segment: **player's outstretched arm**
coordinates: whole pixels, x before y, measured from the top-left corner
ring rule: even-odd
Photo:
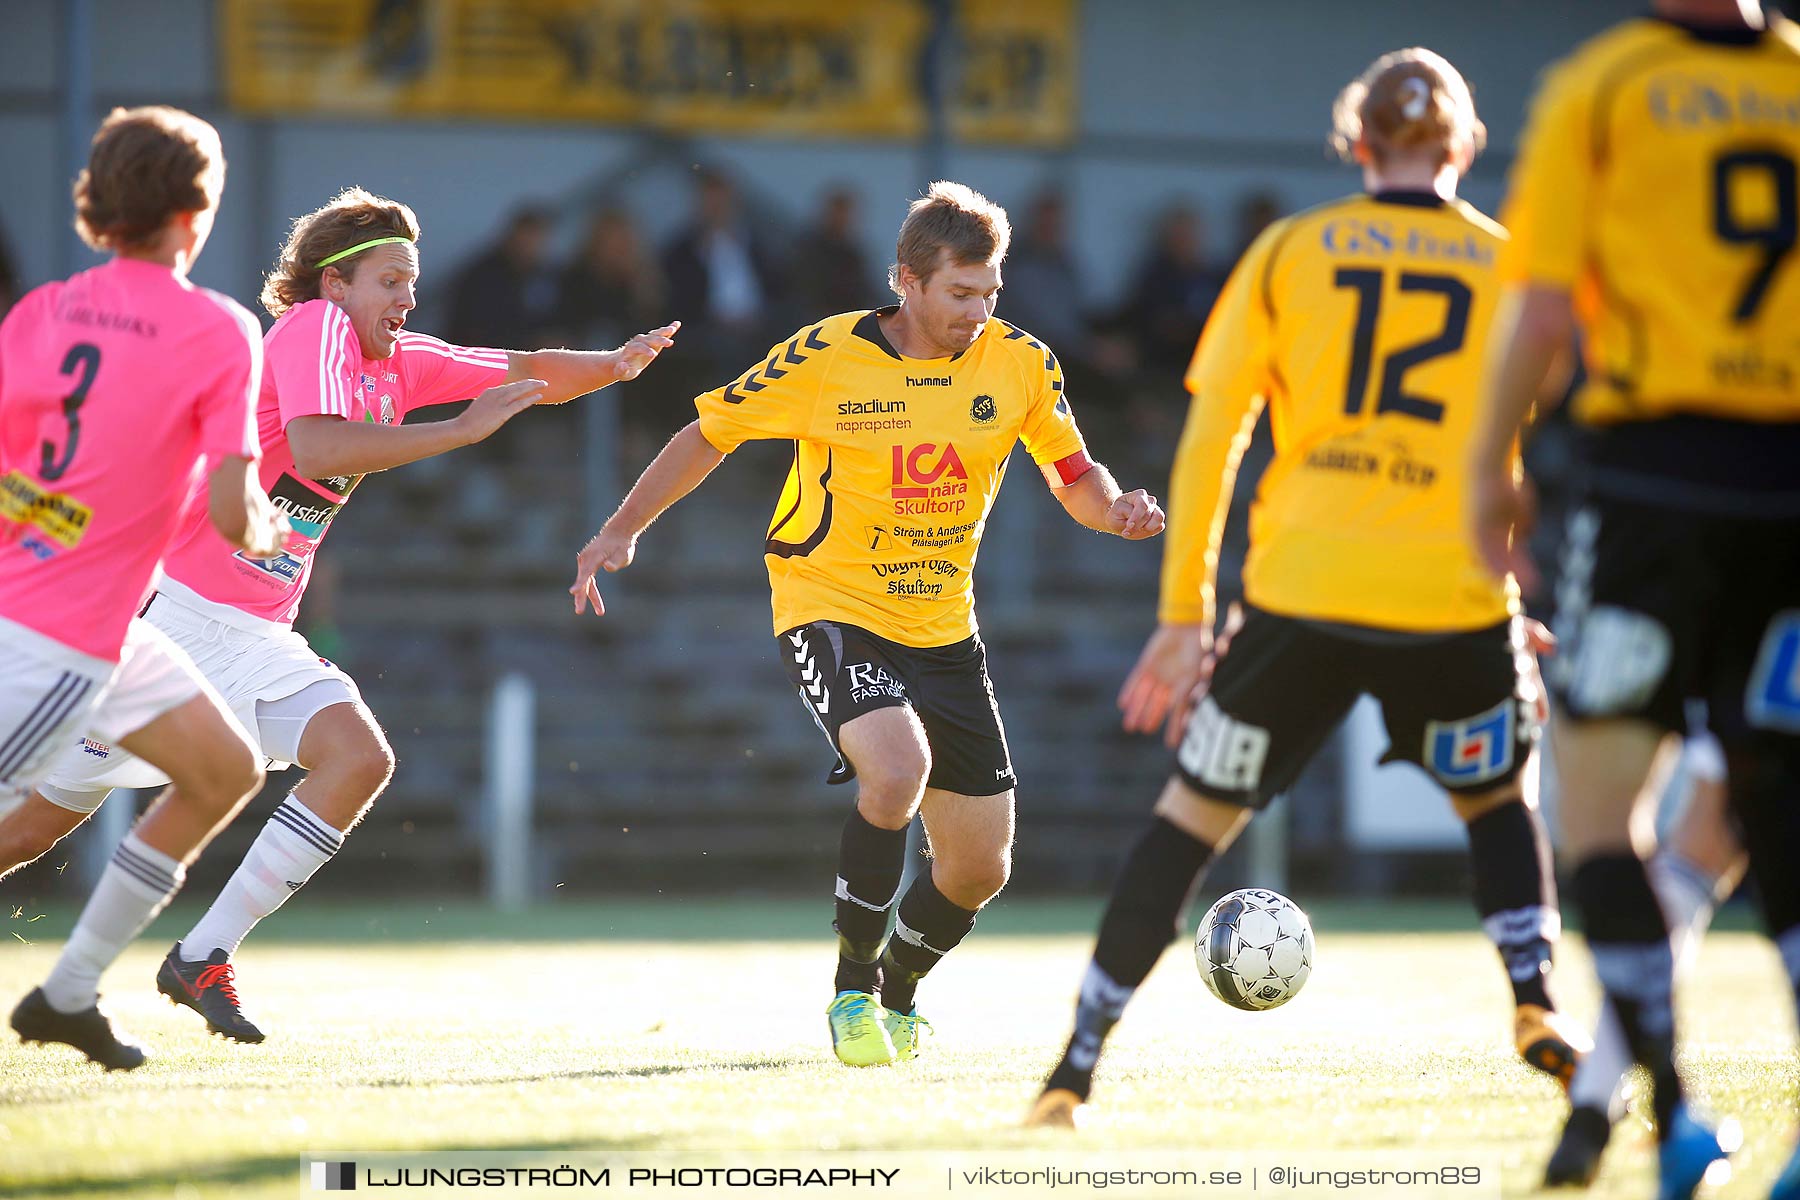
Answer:
[[[1051,489],[1054,495],[1073,519],[1088,528],[1134,540],[1150,538],[1162,532],[1166,518],[1156,498],[1141,489],[1124,493],[1104,466],[1096,463],[1071,484]]]
[[[1538,575],[1525,547],[1535,507],[1528,482],[1516,475],[1514,447],[1523,423],[1571,341],[1574,329],[1572,299],[1567,289],[1533,284],[1521,292],[1509,290],[1497,315],[1484,375],[1482,400],[1477,418],[1471,467],[1468,524],[1482,559],[1496,575],[1513,574],[1528,593],[1537,587]]]
[[[542,404],[559,404],[603,388],[616,382],[634,379],[664,350],[671,347],[682,322],[676,321],[662,327],[637,335],[621,347],[610,351],[587,351],[563,349],[548,349],[529,352],[507,351],[509,368],[507,382],[534,377],[545,382]]]
[[[227,541],[254,559],[272,558],[281,551],[291,530],[286,516],[276,509],[258,484],[251,460],[240,456],[225,456],[210,474],[208,482],[208,511],[212,524]]]
[[[578,555],[578,573],[570,590],[577,615],[591,602],[596,616],[605,610],[594,578],[601,569],[612,573],[630,565],[634,558],[637,539],[656,518],[699,485],[726,456],[706,440],[696,419],[677,433],[646,469],[618,509]]]
[[[298,473],[313,479],[358,475],[397,467],[484,440],[514,416],[542,400],[547,383],[540,379],[523,379],[486,389],[462,413],[447,421],[392,426],[347,420],[335,415],[307,415],[289,420],[286,432]]]

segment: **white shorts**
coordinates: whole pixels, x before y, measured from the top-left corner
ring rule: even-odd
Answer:
[[[0,811],[7,810],[41,784],[70,743],[115,742],[210,690],[188,655],[145,619],[132,620],[117,665],[82,653],[16,623],[0,618],[0,720]]]
[[[271,771],[283,770],[297,760],[299,741],[307,723],[320,711],[335,704],[361,702],[360,690],[348,675],[313,652],[303,636],[287,628],[250,629],[238,627],[162,590],[149,604],[144,620],[160,629],[187,654],[247,732]],[[53,803],[79,813],[95,812],[112,788],[155,788],[169,783],[165,773],[98,737],[67,745],[53,764],[39,791]]]

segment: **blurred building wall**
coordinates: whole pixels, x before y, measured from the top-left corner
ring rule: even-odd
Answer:
[[[475,886],[481,875],[482,728],[487,691],[501,674],[522,670],[539,689],[537,877],[544,888],[808,886],[830,856],[850,791],[820,785],[830,755],[798,703],[786,697],[769,633],[761,535],[786,463],[779,445],[749,446],[650,532],[632,573],[606,579],[607,620],[573,619],[567,601],[568,564],[611,494],[582,503],[589,404],[523,417],[486,446],[370,480],[320,562],[342,585],[316,582],[302,615],[317,648],[354,673],[402,760],[393,785],[323,886],[344,891]],[[1442,50],[1471,76],[1493,145],[1467,192],[1492,208],[1536,71],[1591,30],[1639,8],[1632,0],[1509,3],[1503,19],[1460,3],[1298,1],[1259,9],[1209,0],[1090,0],[1081,7],[1079,136],[1057,152],[990,146],[949,147],[944,169],[1016,210],[1047,183],[1067,189],[1073,250],[1098,304],[1116,298],[1158,211],[1182,196],[1209,210],[1211,248],[1221,263],[1235,247],[1231,212],[1246,192],[1272,191],[1289,210],[1356,188],[1359,179],[1324,152],[1329,106],[1338,88],[1381,51],[1419,42]],[[550,203],[566,250],[596,201],[623,201],[655,241],[687,218],[689,169],[701,163],[736,175],[756,216],[792,230],[810,216],[825,185],[847,180],[863,193],[861,232],[872,262],[886,263],[905,203],[927,179],[922,148],[895,142],[693,137],[571,125],[242,119],[223,111],[210,0],[92,0],[95,108],[157,101],[187,106],[219,124],[232,162],[225,207],[196,278],[250,303],[290,219],[352,182],[408,201],[425,223],[422,329],[438,330],[447,280],[524,199]],[[1121,734],[1112,701],[1152,622],[1159,547],[1100,539],[1068,522],[1025,468],[998,503],[978,585],[981,620],[1020,775],[1019,886],[1104,887],[1169,767],[1159,743]],[[28,285],[57,274],[67,247],[69,153],[61,146],[57,0],[0,0],[0,223]],[[1424,865],[1343,852],[1354,839],[1341,760],[1327,753],[1292,799],[1294,869],[1320,886],[1385,889],[1444,885],[1443,855]],[[1161,492],[1183,405],[1176,370],[1136,381],[1137,396],[1092,372],[1071,389],[1090,441],[1126,484]],[[616,479],[629,479],[692,409],[678,353],[620,392],[639,421],[610,453]],[[200,879],[229,870],[260,823],[261,807],[202,861]],[[49,860],[22,887],[68,888]]]
[[[1357,179],[1322,150],[1335,90],[1383,50],[1421,43],[1443,52],[1471,77],[1492,143],[1467,190],[1474,203],[1493,208],[1531,86],[1539,67],[1597,28],[1644,9],[1636,0],[1517,0],[1497,7],[1447,0],[1294,0],[1278,5],[1244,5],[1205,0],[1088,0],[1080,17],[1080,135],[1056,152],[993,146],[952,147],[946,172],[1013,206],[1047,183],[1069,191],[1075,248],[1096,301],[1117,295],[1151,217],[1175,197],[1195,197],[1210,210],[1215,254],[1233,251],[1229,212],[1239,195],[1268,187],[1291,209],[1351,189]],[[891,142],[702,138],[652,151],[632,129],[502,123],[241,120],[223,110],[212,0],[94,0],[92,64],[97,116],[113,104],[164,102],[187,106],[219,124],[232,165],[224,213],[196,278],[248,301],[289,220],[352,181],[405,200],[419,210],[427,235],[426,304],[433,282],[490,236],[506,211],[527,196],[567,206],[571,239],[587,197],[622,169],[683,159],[726,166],[756,196],[801,220],[826,184],[848,178],[864,191],[863,233],[874,261],[886,262],[903,205],[925,179],[917,147]],[[0,223],[28,284],[58,274],[68,215],[66,166],[59,154],[59,0],[4,0],[0,52]],[[626,198],[652,234],[666,233],[686,212],[685,188],[673,170],[647,169],[627,185]]]

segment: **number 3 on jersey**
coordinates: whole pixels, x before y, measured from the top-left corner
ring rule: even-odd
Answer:
[[[101,361],[100,348],[88,343],[78,343],[70,347],[62,363],[60,373],[66,376],[79,375],[74,387],[62,401],[62,411],[67,424],[67,437],[60,454],[52,441],[45,439],[41,445],[40,477],[47,482],[55,481],[63,476],[71,464],[79,442],[80,426],[79,412],[95,379]]]
[[[1397,412],[1434,423],[1443,421],[1443,401],[1406,392],[1404,376],[1411,368],[1461,349],[1465,341],[1472,300],[1470,287],[1451,275],[1408,271],[1399,274],[1398,289],[1401,293],[1429,293],[1445,297],[1444,323],[1434,336],[1388,353],[1383,366],[1375,413]],[[1384,273],[1377,269],[1341,268],[1335,273],[1334,286],[1356,291],[1358,302],[1345,400],[1345,413],[1355,416],[1362,411],[1369,385],[1374,342],[1382,304]]]

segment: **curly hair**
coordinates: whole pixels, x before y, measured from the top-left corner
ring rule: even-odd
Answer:
[[[319,263],[360,243],[383,237],[402,237],[416,243],[421,235],[417,217],[407,205],[375,195],[360,187],[348,187],[321,208],[296,218],[278,259],[264,280],[259,300],[270,315],[277,318],[294,306],[319,297],[324,270]],[[352,278],[362,251],[331,265],[346,279]]]

